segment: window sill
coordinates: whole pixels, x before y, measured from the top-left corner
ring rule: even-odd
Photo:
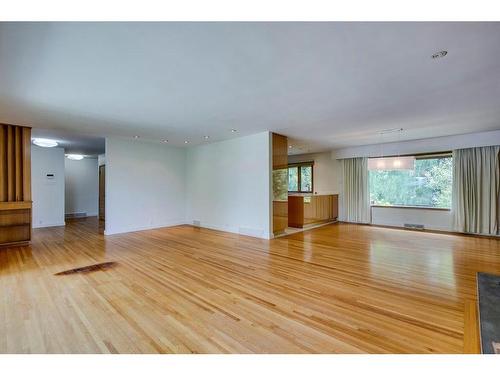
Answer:
[[[414,206],[386,205],[372,205],[369,207],[384,208],[393,208],[412,209],[428,210],[443,211],[451,211],[451,209],[449,208],[428,207],[418,206]]]

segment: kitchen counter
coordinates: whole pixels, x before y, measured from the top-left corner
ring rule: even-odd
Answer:
[[[288,226],[292,227],[301,228],[308,225],[323,223],[337,220],[338,214],[338,194],[332,194],[330,195],[289,195],[288,200]]]

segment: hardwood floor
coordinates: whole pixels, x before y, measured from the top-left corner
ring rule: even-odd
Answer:
[[[32,247],[0,249],[0,353],[366,353],[448,353],[479,352],[475,275],[477,271],[500,273],[500,241],[493,239],[418,232],[344,224],[334,224],[270,241],[186,226],[109,236],[98,235],[98,220],[70,221],[66,227],[34,230]],[[55,273],[102,262],[118,262],[115,268],[55,277]]]

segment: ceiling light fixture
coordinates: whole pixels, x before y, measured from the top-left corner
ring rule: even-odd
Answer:
[[[83,155],[75,154],[67,154],[66,157],[71,160],[81,160],[85,157]]]
[[[237,130],[235,129],[231,129],[232,134],[233,133],[237,132]]]
[[[54,147],[58,146],[58,142],[54,140],[42,138],[35,138],[32,140],[35,145],[42,147]]]
[[[292,145],[287,146],[291,149],[292,147]]]
[[[205,135],[204,138],[206,140],[208,140],[210,137],[211,136]]]
[[[398,132],[398,142],[402,141],[401,140],[401,134],[403,130],[402,128],[392,129],[384,130],[380,133],[381,141],[380,145],[381,149],[380,153],[380,157],[368,159],[368,170],[415,170],[415,156],[405,156],[401,157],[398,151],[398,156],[388,157],[383,157],[383,144],[382,139],[384,134]]]
[[[185,140],[184,143],[187,144],[189,143],[189,140]]]
[[[137,135],[133,136],[134,139],[138,139],[141,138]]]
[[[448,52],[444,50],[442,51],[440,51],[436,53],[431,56],[433,58],[431,59],[436,59],[445,57],[446,56]]]
[[[164,143],[168,143],[168,141],[169,140],[165,139],[161,141]]]
[[[369,158],[368,161],[368,170],[414,170],[415,166],[415,156],[407,156],[403,157],[399,156],[397,157],[391,157]]]

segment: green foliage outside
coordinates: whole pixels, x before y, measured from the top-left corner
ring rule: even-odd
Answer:
[[[298,167],[291,167],[289,168],[288,169],[288,191],[298,191]]]
[[[415,171],[409,171],[404,170],[369,171],[369,178],[370,198],[372,204],[383,205],[424,206],[428,207],[451,208],[452,182],[452,157],[445,158],[425,159],[417,159],[415,163]]]
[[[288,191],[298,192],[296,191],[305,192],[312,192],[312,166],[306,165],[299,166],[301,167],[296,166],[288,168]],[[299,183],[299,172],[300,174],[300,190],[298,185]]]
[[[273,201],[286,201],[288,196],[287,184],[288,174],[287,170],[285,167],[284,169],[274,170],[272,175],[273,177]]]
[[[303,166],[300,168],[301,174],[301,191],[304,192],[311,192],[312,190],[312,167],[310,166]]]

